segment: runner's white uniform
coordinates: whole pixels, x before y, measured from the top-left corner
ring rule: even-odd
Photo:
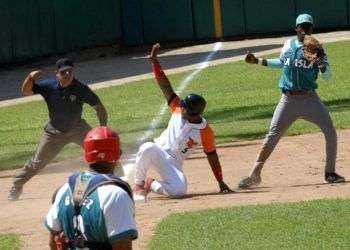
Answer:
[[[204,118],[200,124],[193,124],[182,118],[180,100],[178,96],[171,100],[169,105],[172,113],[168,126],[158,138],[154,139],[154,142],[147,142],[141,145],[136,158],[135,184],[142,185],[146,177],[147,171],[152,167],[160,174],[162,181],[153,181],[151,188],[153,191],[170,196],[180,196],[186,194],[187,190],[187,181],[182,169],[183,162],[193,150],[194,146],[202,145],[205,153],[208,154],[216,152],[214,133]]]

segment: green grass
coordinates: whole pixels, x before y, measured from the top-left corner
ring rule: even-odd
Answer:
[[[204,95],[208,102],[205,116],[213,126],[218,143],[240,140],[262,138],[267,130],[276,104],[280,95],[277,83],[282,71],[254,65],[247,65],[243,61],[210,67],[204,70],[194,79],[181,96],[194,92]],[[106,106],[109,116],[109,126],[116,128],[120,132],[125,152],[136,149],[135,142],[144,132],[165,101],[154,80],[144,80],[126,85],[107,88],[96,91]],[[45,102],[40,101],[28,103],[0,109],[0,169],[8,169],[20,167],[31,157],[37,146],[44,125],[48,118]],[[350,42],[337,42],[326,45],[333,71],[333,78],[329,83],[319,79],[319,94],[329,108],[337,128],[350,128],[350,119],[349,76],[347,67],[350,63]],[[314,125],[299,120],[288,131],[289,136],[320,131]],[[79,147],[70,145],[64,149],[56,160],[59,160],[80,155],[82,151]],[[93,127],[98,124],[96,117],[92,108],[85,106],[83,116]],[[189,73],[170,75],[170,80],[176,87]],[[158,135],[165,126],[169,115],[166,115],[154,135]]]
[[[350,243],[350,218],[349,214],[350,200],[317,200],[317,201],[294,203],[236,207],[179,214],[173,214],[166,218],[158,225],[154,236],[150,244],[150,248],[159,250],[164,249],[242,249],[349,249]]]
[[[0,250],[15,250],[20,249],[20,237],[17,235],[9,234],[7,235],[0,235]]]

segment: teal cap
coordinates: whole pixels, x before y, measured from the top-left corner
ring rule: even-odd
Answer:
[[[312,16],[308,14],[301,14],[297,17],[296,22],[296,26],[300,25],[298,24],[307,23],[311,23],[312,25],[314,24]]]

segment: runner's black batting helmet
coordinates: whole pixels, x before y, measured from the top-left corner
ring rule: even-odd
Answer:
[[[181,106],[191,115],[198,115],[202,114],[204,110],[206,105],[206,101],[205,100],[202,96],[195,94],[189,94],[185,99],[181,100]]]

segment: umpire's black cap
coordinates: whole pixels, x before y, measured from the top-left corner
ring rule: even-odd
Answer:
[[[64,71],[68,69],[72,69],[74,66],[73,61],[69,58],[62,58],[58,60],[57,59],[56,66],[58,71]]]
[[[201,96],[197,94],[189,94],[185,99],[181,100],[181,106],[186,109],[187,112],[191,115],[198,115],[202,114],[205,108],[206,104],[206,103],[205,99]]]

